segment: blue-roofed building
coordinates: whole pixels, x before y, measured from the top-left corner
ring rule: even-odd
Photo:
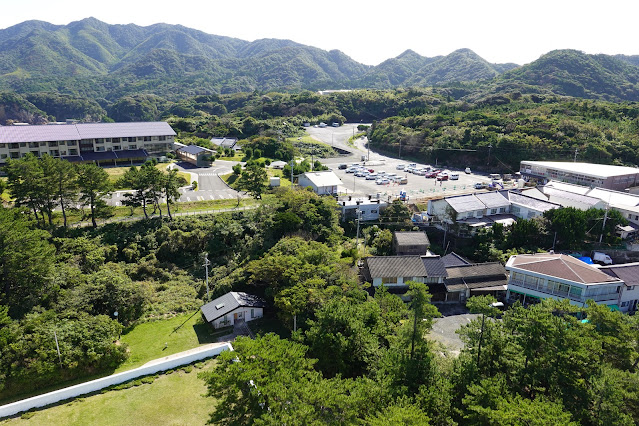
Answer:
[[[0,126],[0,167],[10,158],[15,159],[20,158],[29,153],[39,157],[46,153],[53,157],[82,162],[94,162],[99,165],[112,165],[120,163],[129,163],[146,160],[150,156],[160,156],[173,150],[174,138],[176,134],[167,122],[134,122],[132,123],[94,123]]]
[[[186,145],[176,148],[176,154],[180,160],[185,161],[198,167],[209,167],[211,162],[210,159],[217,152],[197,145]]]

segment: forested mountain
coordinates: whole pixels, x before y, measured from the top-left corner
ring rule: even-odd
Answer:
[[[631,65],[634,57],[627,57],[623,58],[603,54],[591,55],[575,50],[556,50],[544,55],[534,62],[510,71],[499,77],[497,81],[514,82],[545,87],[558,94],[586,98],[610,100],[624,100],[635,101],[639,100],[639,67]]]

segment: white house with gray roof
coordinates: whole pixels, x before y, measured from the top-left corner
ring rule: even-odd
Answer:
[[[241,292],[229,292],[202,306],[200,309],[205,320],[215,328],[231,326],[238,322],[249,321],[263,317],[263,310],[267,303],[260,297]]]
[[[447,275],[445,266],[440,257],[436,255],[426,255],[422,256],[418,255],[410,255],[406,256],[372,256],[364,259],[364,265],[361,272],[364,280],[370,283],[375,287],[381,286],[382,284],[386,287],[407,287],[407,282],[412,281],[430,284],[442,284],[444,279]]]
[[[340,187],[344,184],[335,173],[331,171],[318,171],[316,172],[307,172],[300,175],[298,179],[298,184],[302,187],[311,187],[314,192],[319,195],[334,195],[338,193]]]
[[[6,163],[7,159],[18,159],[29,153],[39,157],[46,153],[54,157],[80,162],[94,162],[98,164],[114,164],[142,160],[152,155],[160,155],[171,151],[176,134],[167,122],[135,122],[133,123],[90,123],[66,124],[0,126],[0,166]]]

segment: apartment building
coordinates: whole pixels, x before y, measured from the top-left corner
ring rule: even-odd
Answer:
[[[135,160],[143,160],[150,156],[160,156],[172,150],[176,134],[167,122],[139,122],[135,123],[92,123],[70,124],[26,125],[0,126],[0,167],[10,158],[15,159],[20,158],[29,153],[39,157],[46,153],[52,156],[78,162],[94,162],[98,164],[115,164],[119,162],[129,162]]]

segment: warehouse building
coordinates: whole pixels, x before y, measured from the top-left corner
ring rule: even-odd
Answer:
[[[45,154],[77,162],[92,162],[102,165],[142,161],[151,156],[160,156],[172,150],[176,134],[167,122],[138,122],[134,123],[91,123],[69,124],[28,125],[0,126],[0,167],[9,159],[18,159],[29,153],[39,157]]]
[[[588,163],[566,162],[521,161],[520,166],[520,171],[523,177],[527,179],[535,179],[544,184],[551,180],[566,182],[591,187],[597,187],[622,191],[639,184],[639,168]]]

